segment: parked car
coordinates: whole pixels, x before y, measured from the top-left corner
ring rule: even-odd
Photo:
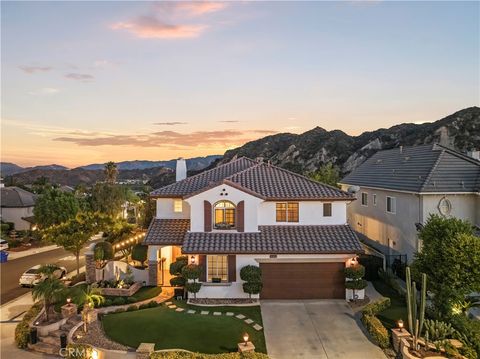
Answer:
[[[0,239],[0,250],[8,250],[9,248],[8,242],[6,240]]]
[[[23,287],[23,286],[27,286],[32,287],[40,283],[46,279],[46,276],[40,272],[41,265],[37,265],[32,267],[26,271],[22,274],[19,280],[19,285]],[[66,275],[67,271],[66,267],[59,267],[54,273],[55,278],[61,278]]]

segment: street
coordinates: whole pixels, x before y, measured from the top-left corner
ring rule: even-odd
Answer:
[[[30,288],[23,288],[19,286],[19,278],[24,271],[33,266],[39,264],[56,264],[60,266],[66,267],[68,272],[75,271],[76,269],[76,263],[75,256],[62,248],[58,248],[50,251],[39,253],[16,259],[0,264],[1,278],[1,283],[0,302],[2,305],[30,291]],[[80,260],[80,268],[84,265],[84,248],[81,253]]]

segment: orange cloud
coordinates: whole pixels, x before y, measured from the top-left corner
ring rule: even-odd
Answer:
[[[209,13],[215,12],[223,9],[226,7],[226,3],[222,2],[198,1],[193,2],[176,2],[174,6],[178,10],[187,12],[190,16],[198,16]]]

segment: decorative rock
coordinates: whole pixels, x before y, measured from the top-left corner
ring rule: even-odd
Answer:
[[[184,308],[176,308],[175,311],[178,312],[183,312],[184,310]]]
[[[213,312],[213,315],[216,316],[220,316],[223,314],[220,312]]]
[[[262,330],[264,328],[258,324],[254,324],[256,325],[253,325],[253,328],[258,331]]]
[[[173,309],[177,308],[177,306],[175,305],[169,305],[168,308]]]
[[[201,311],[201,315],[208,315],[209,313],[209,311]]]
[[[242,314],[237,314],[239,315],[234,316],[239,319],[243,319],[247,317],[246,316]]]
[[[169,301],[164,303],[166,304],[164,305],[167,305],[168,306],[173,304],[173,302]]]
[[[232,312],[226,312],[226,316],[234,316],[234,313]]]
[[[252,324],[254,321],[251,319],[246,319],[244,322],[247,324]]]
[[[194,310],[188,310],[187,313],[190,314],[194,314],[197,312]]]
[[[248,341],[250,342],[244,343],[246,342],[239,343],[237,344],[238,348],[238,352],[242,353],[245,352],[253,352],[255,349],[255,347],[252,342]]]

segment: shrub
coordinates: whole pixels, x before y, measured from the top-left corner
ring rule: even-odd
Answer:
[[[353,280],[357,280],[362,279],[365,275],[365,267],[361,265],[354,265],[356,266],[352,266],[344,268],[345,277]]]
[[[244,292],[249,294],[250,298],[252,294],[259,294],[261,291],[263,287],[263,284],[260,282],[244,282],[242,286]]]
[[[185,352],[173,351],[171,352],[154,352],[150,355],[150,359],[268,359],[268,356],[266,354],[254,352],[240,353],[236,352],[216,354],[208,354]]]
[[[202,284],[197,282],[187,282],[185,286],[188,292],[194,293],[195,294],[199,292]]]
[[[132,260],[139,261],[141,266],[144,266],[145,261],[147,260],[148,250],[148,246],[138,243],[140,244],[137,244],[133,247],[131,256]]]
[[[425,329],[428,334],[429,340],[434,341],[441,340],[449,338],[452,338],[452,336],[455,332],[455,329],[451,325],[451,324],[436,320],[432,320],[426,319],[425,322]]]
[[[43,302],[37,302],[30,308],[24,316],[21,322],[16,326],[15,331],[15,342],[18,348],[23,349],[27,348],[27,345],[29,341],[29,331],[30,333],[29,323],[32,319],[38,315],[43,307]]]
[[[361,279],[357,280],[347,281],[345,284],[346,289],[357,290],[361,290],[366,288],[368,284],[367,285],[367,281],[363,279]]]
[[[105,299],[104,304],[105,307],[111,306],[113,305],[113,301],[110,299]]]
[[[148,305],[151,309],[152,308],[159,306],[160,304],[153,300],[149,302]]]
[[[135,311],[139,309],[137,305],[130,305],[127,309],[126,311],[128,312],[133,311]]]
[[[383,297],[383,298],[376,301],[368,304],[362,309],[362,313],[365,315],[375,315],[383,311],[389,307],[390,307],[391,303],[390,298],[386,297]]]
[[[178,276],[176,277],[172,277],[170,280],[170,285],[174,287],[180,287],[184,286],[186,281],[185,278],[181,277],[182,276]]]
[[[389,334],[387,330],[378,318],[372,315],[362,315],[362,321],[372,338],[381,348],[385,349],[390,346]]]
[[[145,309],[149,308],[149,304],[147,303],[143,303],[145,304],[140,304],[138,307],[139,310]]]
[[[379,277],[381,278],[384,283],[397,292],[400,296],[405,297],[406,293],[405,289],[403,289],[397,281],[396,278],[391,269],[387,269],[387,271],[384,271],[382,267],[378,272]]]
[[[91,346],[87,344],[75,343],[71,343],[67,345],[66,356],[67,359],[88,359],[92,357],[92,346]]]
[[[115,310],[114,313],[121,313],[125,312],[125,309],[123,308],[119,308]]]
[[[96,267],[99,269],[104,267],[107,263],[110,260],[114,259],[114,252],[112,244],[108,242],[104,241],[96,243],[96,244],[94,248],[94,258],[96,263]]]
[[[450,318],[449,317],[449,321],[456,330],[457,332],[455,335],[457,338],[476,351],[478,357],[480,357],[480,321],[473,320],[468,318],[462,314],[458,314],[460,315],[455,315]]]
[[[134,296],[129,296],[131,297],[127,297],[126,301],[129,303],[134,303],[138,301],[138,299]]]
[[[260,267],[253,265],[249,265],[242,267],[240,271],[240,277],[243,281],[250,282],[261,282],[261,271]]]
[[[126,304],[126,302],[125,298],[121,297],[116,297],[118,298],[114,298],[112,302],[113,305],[122,305]]]

